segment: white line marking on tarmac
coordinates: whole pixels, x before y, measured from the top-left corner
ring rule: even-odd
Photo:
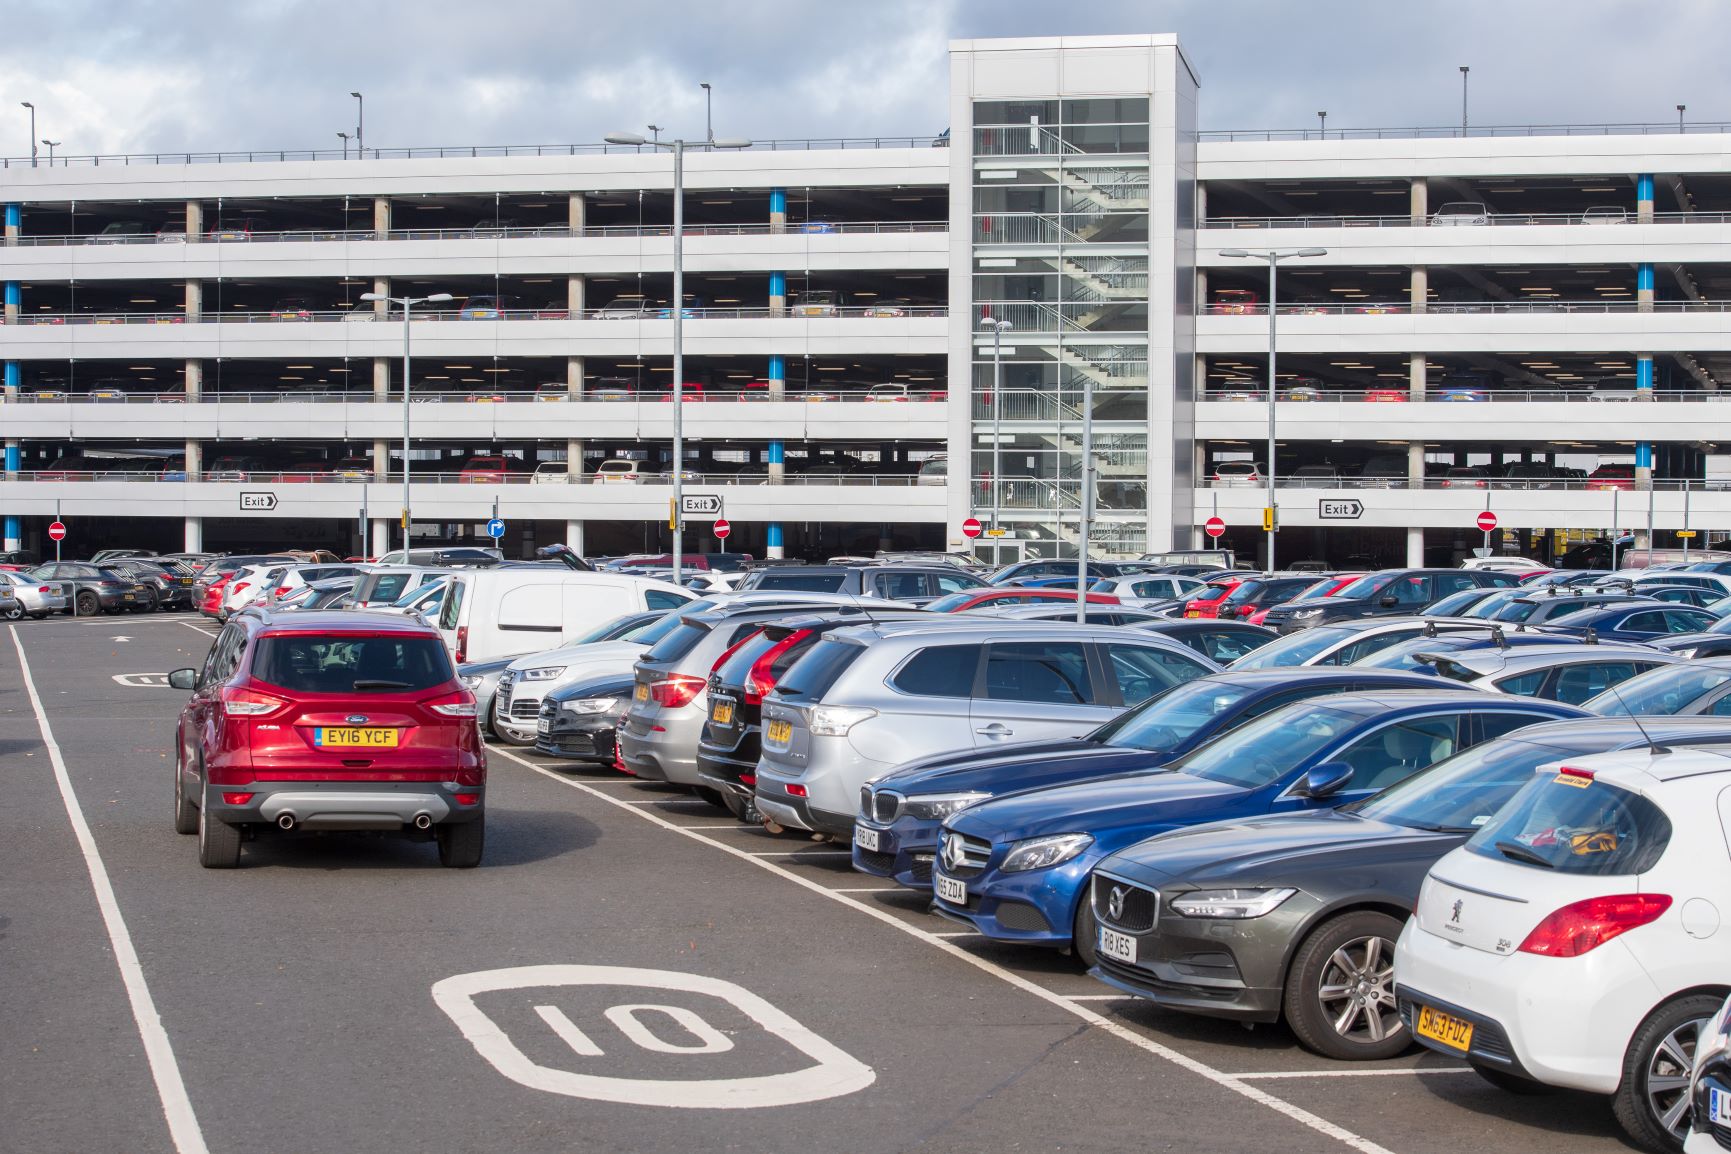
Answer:
[[[1066,999],[1073,1002],[1091,1002],[1098,1001],[1102,1002],[1131,1001],[1136,1000],[1129,994],[1095,994],[1093,995],[1065,995]]]
[[[931,932],[931,936],[937,938],[945,939],[983,936],[977,931],[942,931],[940,932]]]
[[[1449,1075],[1475,1073],[1470,1067],[1450,1068],[1427,1068],[1400,1069],[1288,1071],[1247,1073],[1236,1074],[1236,1078],[1257,1080],[1318,1078],[1365,1077],[1407,1075]]]
[[[897,886],[882,887],[854,888],[831,888],[828,892],[843,894],[870,893],[914,892],[905,887]]]
[[[24,681],[63,803],[89,874],[95,894],[176,1150],[181,1154],[207,1154],[208,1149],[189,1099],[171,1044],[149,990],[138,956],[92,833],[78,801],[64,758],[52,731],[15,626],[7,626],[18,657]]]
[[[1393,1154],[1386,1147],[1252,1085],[1239,1076],[1216,1069],[1067,998],[871,904],[841,894],[763,857],[688,831],[674,823],[589,788],[580,782],[564,779],[504,749],[500,754],[546,777],[635,814],[670,831],[755,865],[807,890],[826,897],[911,936],[1026,993],[1058,1007],[1125,1042],[1274,1111],[1364,1154]]]
[[[768,858],[777,857],[808,857],[831,856],[852,856],[850,850],[825,850],[804,849],[795,851],[777,851],[773,852],[749,851],[751,856]]]
[[[216,638],[219,634],[192,622],[186,621],[178,621],[176,623],[208,637]]]

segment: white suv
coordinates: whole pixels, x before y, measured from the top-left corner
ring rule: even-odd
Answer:
[[[1695,749],[1643,749],[1547,765],[1464,845],[1440,859],[1425,878],[1416,909],[1397,943],[1394,972],[1399,1010],[1417,1042],[1468,1062],[1491,1083],[1515,1090],[1537,1083],[1610,1095],[1618,1121],[1643,1146],[1658,1151],[1678,1149],[1687,1130],[1689,1074],[1698,1036],[1731,988],[1731,937],[1720,909],[1731,890],[1731,758]]]

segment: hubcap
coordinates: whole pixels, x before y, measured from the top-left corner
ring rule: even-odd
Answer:
[[[1689,1086],[1695,1051],[1704,1018],[1685,1022],[1663,1038],[1655,1049],[1646,1069],[1645,1085],[1648,1107],[1654,1119],[1680,1141],[1685,1137],[1689,1104]]]
[[[1318,999],[1338,1035],[1348,1041],[1363,1044],[1378,1043],[1403,1031],[1393,991],[1393,942],[1378,936],[1354,939],[1343,944],[1330,956],[1322,971],[1317,992]]]

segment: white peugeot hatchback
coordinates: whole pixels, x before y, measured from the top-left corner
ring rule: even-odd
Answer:
[[[1537,1083],[1611,1095],[1618,1121],[1649,1150],[1677,1150],[1687,1129],[1689,1076],[1699,1033],[1731,988],[1731,852],[1731,758],[1699,749],[1643,749],[1576,759],[1542,769],[1466,843],[1433,865],[1395,951],[1394,973],[1400,1013],[1417,1042],[1465,1060],[1491,1083],[1517,1090]]]

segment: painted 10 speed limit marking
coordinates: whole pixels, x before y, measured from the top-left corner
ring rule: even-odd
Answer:
[[[432,997],[486,1061],[508,1079],[536,1090],[599,1101],[670,1108],[743,1109],[791,1105],[836,1097],[862,1090],[875,1082],[875,1072],[759,996],[729,981],[674,971],[591,965],[544,965],[474,972],[445,979],[432,986]],[[504,991],[524,991],[535,1015],[577,1058],[597,1060],[577,1065],[605,1068],[609,1057],[639,1065],[644,1054],[716,1059],[735,1051],[737,1043],[694,1008],[651,999],[675,994],[715,1000],[715,1011],[742,1015],[767,1035],[812,1060],[812,1064],[777,1073],[732,1077],[662,1079],[630,1077],[544,1065],[530,1058],[524,1048],[544,1050],[543,1039],[516,1038],[476,1003],[477,996]],[[574,987],[607,987],[614,997],[620,989],[630,991],[633,999],[609,1006],[593,1021],[577,1022],[551,1000]],[[602,1022],[613,1028],[602,1036]]]

